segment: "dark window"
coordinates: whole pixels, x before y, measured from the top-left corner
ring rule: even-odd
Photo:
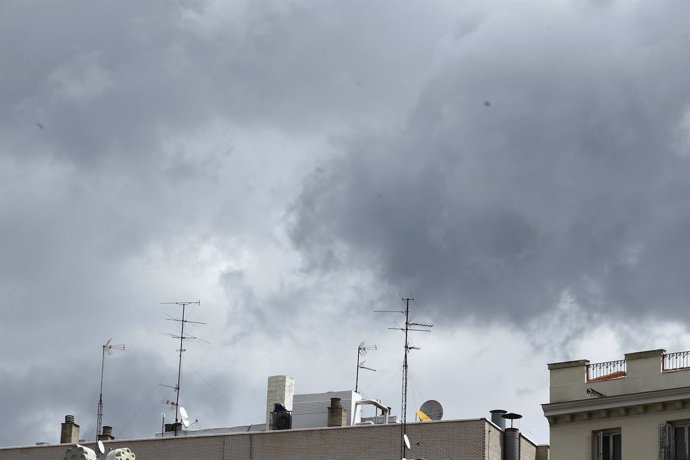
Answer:
[[[690,460],[690,425],[686,419],[682,421],[665,423],[660,425],[660,460]]]
[[[690,458],[688,447],[688,433],[690,426],[686,425],[679,426],[674,426],[673,439],[674,449],[673,451],[675,455],[673,458],[675,460],[689,460]]]
[[[622,460],[621,432],[607,432],[597,432],[595,438],[595,460]]]

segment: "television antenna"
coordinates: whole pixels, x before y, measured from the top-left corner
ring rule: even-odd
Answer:
[[[356,382],[355,388],[355,392],[358,392],[358,387],[359,369],[363,369],[371,371],[376,372],[376,369],[370,368],[365,366],[365,361],[362,361],[361,358],[366,355],[369,350],[377,350],[377,345],[366,345],[364,341],[359,344],[358,348],[357,357]]]
[[[404,327],[387,328],[393,330],[399,330],[404,332],[404,350],[402,376],[402,404],[401,416],[402,420],[401,427],[401,457],[405,458],[407,449],[409,449],[409,440],[406,433],[407,399],[408,375],[408,357],[410,350],[418,350],[421,348],[409,345],[409,333],[414,332],[430,332],[433,324],[415,322],[410,320],[410,301],[416,302],[413,297],[404,298],[400,297],[405,306],[405,310],[375,310],[375,312],[380,312],[399,313],[405,315],[405,320]]]
[[[167,302],[160,303],[166,305],[177,305],[182,307],[182,314],[181,318],[168,317],[166,320],[180,322],[180,331],[179,335],[171,334],[165,334],[176,340],[179,340],[178,359],[178,368],[177,381],[176,385],[161,385],[171,388],[175,391],[176,395],[175,401],[167,400],[162,402],[168,404],[175,409],[175,413],[174,436],[177,436],[177,429],[180,425],[180,420],[179,415],[181,415],[183,408],[179,406],[181,375],[182,353],[186,351],[183,347],[184,340],[203,340],[196,337],[185,333],[185,324],[198,324],[203,325],[207,323],[187,320],[185,316],[187,306],[192,305],[200,306],[200,300],[195,301]]]
[[[103,399],[102,397],[103,389],[104,365],[106,353],[108,356],[112,355],[113,350],[125,351],[125,344],[111,344],[112,339],[111,337],[102,347],[102,361],[100,381],[100,389],[98,406],[97,419],[97,435],[96,439],[98,439],[98,436],[102,434]]]

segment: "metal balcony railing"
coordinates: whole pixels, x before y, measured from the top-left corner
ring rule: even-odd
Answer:
[[[601,381],[625,377],[626,373],[626,360],[617,360],[608,362],[596,363],[587,365],[587,382]]]
[[[666,353],[663,355],[662,366],[662,371],[669,371],[686,369],[690,369],[690,351],[682,351],[684,352]]]

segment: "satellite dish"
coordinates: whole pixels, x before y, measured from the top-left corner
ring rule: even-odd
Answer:
[[[424,414],[431,420],[441,420],[443,415],[443,407],[438,401],[434,400],[428,400],[422,404],[419,410]]]
[[[417,416],[421,422],[429,422],[433,420],[427,415],[423,412],[417,408],[416,413]]]
[[[403,436],[405,445],[406,445],[407,449],[411,449],[411,447],[409,439],[407,435],[408,434],[404,434]]]
[[[93,450],[89,448],[79,444],[75,444],[75,445],[67,449],[64,458],[68,459],[85,460],[97,460],[96,454]]]
[[[100,440],[98,440],[97,444],[99,452],[102,454],[105,453],[105,448],[103,442]]]
[[[135,460],[136,456],[129,448],[119,448],[114,450],[110,451],[106,457],[106,460]]]
[[[184,407],[180,406],[179,409],[180,414],[182,423],[186,429],[190,426],[189,418],[187,412]]]

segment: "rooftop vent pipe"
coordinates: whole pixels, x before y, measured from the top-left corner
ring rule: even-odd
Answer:
[[[506,419],[502,417],[508,411],[500,409],[490,410],[491,417],[491,421],[496,425],[502,430],[505,430],[505,421]]]
[[[520,434],[518,429],[513,427],[513,421],[522,418],[522,415],[510,412],[502,415],[502,419],[507,419],[511,421],[511,427],[505,429],[503,435],[504,435],[503,452],[503,460],[520,460]]]
[[[362,399],[355,402],[355,415],[354,420],[361,420],[361,405],[372,405],[376,407],[382,411],[382,415],[384,420],[384,425],[389,423],[390,408],[375,400],[366,399]]]
[[[506,428],[504,432],[504,453],[503,460],[520,460],[520,434],[518,428]]]

